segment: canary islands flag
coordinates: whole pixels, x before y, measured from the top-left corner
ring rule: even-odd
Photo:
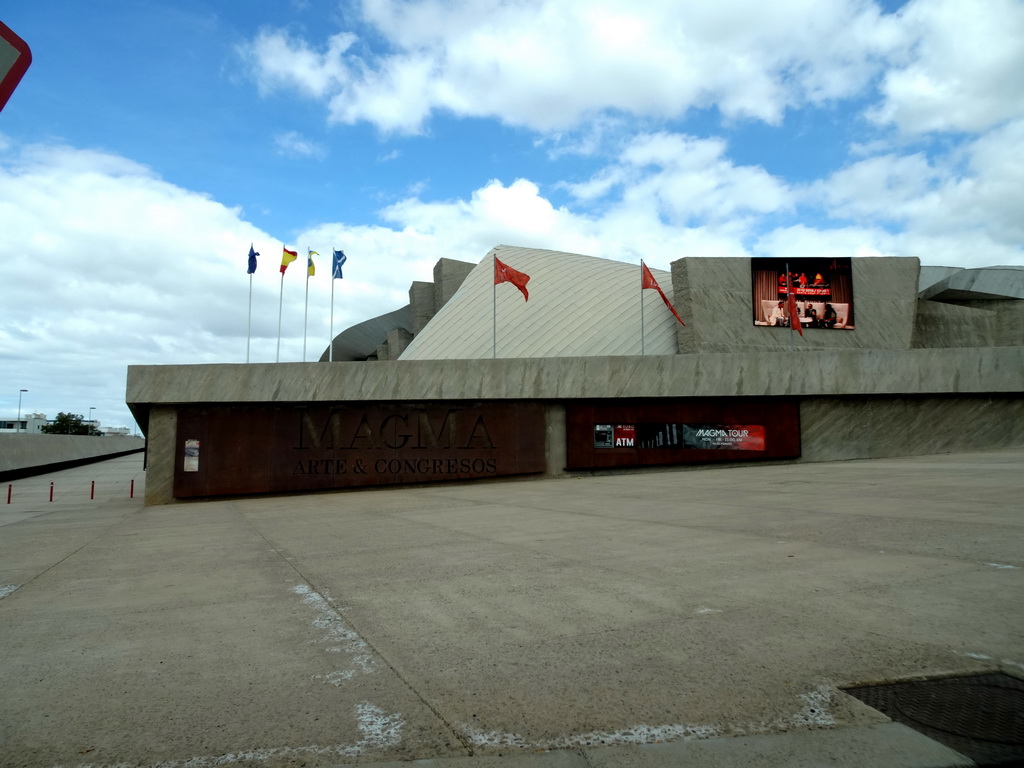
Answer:
[[[318,252],[313,251],[308,249],[307,259],[308,259],[307,271],[307,275],[311,276],[315,275],[315,267],[314,263],[312,259],[312,255],[316,255],[319,256]]]

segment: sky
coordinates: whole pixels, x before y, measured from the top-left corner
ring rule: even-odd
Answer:
[[[680,257],[910,256],[929,266],[1024,265],[1024,0],[715,0],[132,0],[36,0],[0,5],[0,19],[30,45],[34,61],[0,116],[0,257],[5,281],[0,307],[0,417],[14,418],[21,388],[23,412],[93,414],[103,427],[136,426],[124,402],[128,365],[247,362],[297,362],[318,360],[333,332],[407,304],[411,281],[431,279],[433,264],[442,257],[478,262],[497,243],[561,250],[664,268]],[[330,281],[330,253],[336,247],[348,255],[343,280]],[[300,252],[282,279],[279,269],[283,247]],[[261,254],[255,275],[245,272],[250,244]],[[315,250],[316,275],[306,280],[306,249]]]

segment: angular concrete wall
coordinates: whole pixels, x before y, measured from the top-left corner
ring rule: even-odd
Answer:
[[[409,290],[410,303],[412,312],[412,331],[414,335],[420,332],[441,308],[457,291],[468,274],[476,265],[472,263],[443,258],[436,263],[433,271],[434,281],[430,283],[414,280]]]
[[[811,350],[629,357],[547,358],[333,363],[229,364],[177,366],[129,366],[126,399],[140,424],[144,424],[149,406],[185,403],[308,402],[365,402],[455,400],[699,397],[828,396],[1019,393],[1024,379],[1024,346],[975,348],[888,350]]]
[[[377,348],[376,355],[378,361],[397,360],[414,336],[404,329],[398,328],[393,330],[388,333],[386,341]]]
[[[925,300],[919,300],[913,340],[913,347],[968,347],[991,346],[1018,346],[1024,344],[1024,301],[1011,299],[999,300],[980,300],[953,303]]]
[[[435,265],[433,273],[434,279],[434,295],[435,311],[439,309],[452,298],[470,272],[474,269],[477,264],[445,258],[441,258]]]
[[[965,269],[955,271],[921,290],[919,298],[944,301],[968,301],[976,299],[996,299],[1007,298],[1024,299],[1024,266],[993,266],[977,269]]]
[[[177,409],[170,406],[153,407],[149,414],[147,434],[148,448],[145,490],[145,504],[150,505],[171,503],[173,499],[173,483],[176,458],[175,446],[177,426]]]
[[[802,401],[800,410],[803,460],[826,461],[993,450],[1024,446],[1024,399],[1016,396],[978,396],[974,397],[906,397],[810,398]]]
[[[427,324],[436,312],[434,297],[434,284],[415,280],[411,285],[409,291],[410,306],[412,313],[412,329],[413,334],[419,333]]]
[[[142,437],[122,436],[101,437],[77,435],[42,435],[6,433],[0,435],[0,479],[10,479],[38,474],[65,467],[97,461],[145,448],[145,441]]]
[[[678,329],[679,353],[735,352],[745,350],[910,349],[917,306],[919,260],[911,258],[862,258],[853,260],[853,293],[856,328],[852,330],[809,329],[801,336],[775,328],[753,325],[751,259],[686,257],[672,263],[672,278],[677,307],[687,325]]]

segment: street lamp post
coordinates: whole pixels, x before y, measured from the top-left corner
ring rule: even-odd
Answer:
[[[22,397],[23,393],[29,392],[27,389],[20,389],[19,394],[18,418],[16,431],[20,433],[21,429],[21,423]]]

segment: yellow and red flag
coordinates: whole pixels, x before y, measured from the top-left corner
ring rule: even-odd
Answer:
[[[288,265],[297,259],[297,252],[289,250],[285,247],[283,251],[282,261],[280,269],[281,274],[284,274]]]

